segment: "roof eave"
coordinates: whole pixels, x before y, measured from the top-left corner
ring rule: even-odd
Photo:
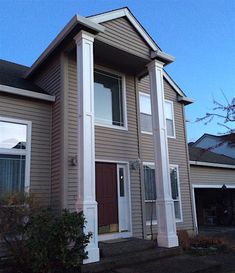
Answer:
[[[29,69],[25,75],[25,78],[29,77],[44,60],[51,54],[60,43],[64,40],[66,36],[68,36],[71,31],[79,24],[90,29],[95,32],[99,33],[100,32],[104,32],[105,28],[105,27],[94,22],[84,17],[77,14],[78,15],[73,16],[72,18],[62,30],[39,57],[33,64],[30,69]]]
[[[152,59],[156,59],[161,61],[165,64],[163,65],[167,65],[175,61],[175,57],[160,50],[156,50],[156,51],[151,52],[151,57]]]

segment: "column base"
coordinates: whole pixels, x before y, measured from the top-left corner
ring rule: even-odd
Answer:
[[[158,235],[157,236],[157,242],[159,247],[164,247],[168,248],[175,247],[179,246],[178,237],[178,236],[174,234],[170,235],[166,234],[160,234]]]
[[[88,251],[88,258],[83,260],[83,264],[87,264],[97,262],[100,260],[100,255],[99,248],[97,247],[90,248],[88,247],[87,246],[86,251]]]

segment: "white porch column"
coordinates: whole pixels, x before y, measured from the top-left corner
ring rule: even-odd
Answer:
[[[84,263],[89,263],[99,261],[98,234],[98,228],[97,207],[95,185],[95,150],[94,127],[94,72],[93,49],[94,36],[87,32],[81,30],[75,38],[77,50],[77,80],[78,124],[78,192],[77,211],[83,211],[87,222],[85,230],[85,233],[92,232],[92,237],[89,244],[86,249],[88,252],[88,259],[84,260]]]
[[[164,247],[171,247],[178,246],[178,238],[176,232],[176,228],[174,208],[174,204],[172,199],[171,190],[171,186],[169,169],[169,165],[168,146],[166,126],[164,106],[164,97],[163,74],[163,63],[154,60],[148,65],[148,69],[150,78],[151,100],[152,115],[153,131],[154,145],[155,163],[155,175],[157,194],[156,207],[157,211],[158,231],[157,241],[159,246]]]

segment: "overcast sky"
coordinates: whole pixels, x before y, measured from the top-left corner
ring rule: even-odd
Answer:
[[[225,101],[221,89],[229,100],[235,96],[235,0],[131,0],[127,1],[113,0],[0,0],[0,58],[30,66],[71,18],[76,13],[86,16],[125,6],[128,6],[137,18],[157,43],[162,50],[176,57],[176,61],[167,67],[167,71],[190,98],[194,99],[195,103],[186,107],[188,123],[188,141],[197,140],[204,132],[215,134],[225,131],[215,123],[206,126],[194,122],[195,118],[202,116],[213,107],[213,98],[220,101]]]

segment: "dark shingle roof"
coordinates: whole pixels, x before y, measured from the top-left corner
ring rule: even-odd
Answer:
[[[32,82],[28,80],[24,79],[24,75],[29,68],[29,67],[21,65],[7,61],[3,60],[0,60],[0,85],[4,85],[17,88],[24,89],[32,91],[39,93],[48,94],[48,93],[38,86]]]
[[[224,155],[218,154],[208,150],[209,149],[205,149],[197,147],[189,146],[189,156],[191,161],[196,161],[214,163],[231,165],[235,165],[235,158],[232,158]]]

